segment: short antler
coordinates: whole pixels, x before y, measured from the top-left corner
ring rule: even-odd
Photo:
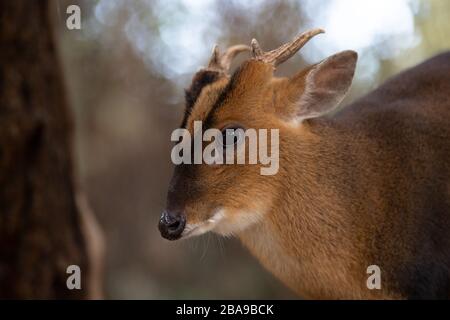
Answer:
[[[213,50],[212,55],[208,64],[208,69],[210,69],[227,73],[229,69],[234,58],[240,53],[246,51],[251,51],[250,47],[246,45],[241,44],[239,45],[235,45],[229,48],[228,48],[226,52],[222,54],[220,53],[217,45],[214,46]]]
[[[265,52],[262,50],[259,44],[256,39],[252,39],[251,43],[253,58],[264,62],[273,64],[275,67],[290,58],[312,38],[317,35],[326,31],[319,29],[314,29],[303,33],[299,35],[290,42],[283,45],[278,48],[271,51]]]

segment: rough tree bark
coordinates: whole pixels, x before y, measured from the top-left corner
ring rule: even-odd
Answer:
[[[50,9],[51,1],[0,0],[0,298],[60,298],[64,299],[93,297],[91,273],[90,250],[85,232],[85,220],[78,204],[74,184],[71,148],[71,134],[72,126],[65,95],[62,75],[54,42]],[[66,283],[68,275],[65,269],[70,265],[78,265],[81,269],[82,290],[68,290]]]

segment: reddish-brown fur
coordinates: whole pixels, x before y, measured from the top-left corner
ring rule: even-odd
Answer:
[[[176,165],[168,196],[168,210],[176,210],[186,215],[188,225],[203,225],[218,207],[224,208],[227,216],[212,230],[223,235],[236,234],[263,265],[303,298],[448,298],[450,294],[450,53],[444,53],[398,75],[371,93],[351,104],[333,116],[325,115],[324,106],[338,104],[341,96],[335,98],[334,93],[344,94],[352,79],[356,55],[348,51],[329,58],[309,88],[308,75],[320,65],[315,65],[289,78],[274,78],[272,65],[252,59],[243,63],[230,79],[223,75],[215,81],[204,84],[197,78],[190,90],[197,96],[185,116],[183,126],[191,131],[194,120],[203,120],[204,129],[215,128],[221,129],[232,123],[238,123],[245,128],[275,128],[280,130],[280,171],[274,176],[259,175],[259,165]],[[366,286],[368,265],[378,265],[381,270],[382,288],[370,291]],[[306,96],[308,89],[314,92]]]

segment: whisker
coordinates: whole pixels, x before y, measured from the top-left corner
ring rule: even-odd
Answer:
[[[205,244],[204,249],[202,254],[200,258],[200,261],[202,261],[206,255],[209,245],[211,235],[208,233],[205,235],[207,236],[206,245]]]

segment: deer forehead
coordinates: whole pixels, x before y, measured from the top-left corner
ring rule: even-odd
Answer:
[[[187,119],[186,125],[186,129],[193,133],[193,127],[194,121],[205,121],[212,108],[229,81],[229,77],[224,77],[211,84],[204,87],[191,110],[185,110]]]
[[[185,110],[190,113],[187,116],[186,128],[192,132],[194,121],[202,121],[208,124],[214,114],[217,114],[224,109],[223,105],[230,105],[234,108],[227,108],[226,112],[221,112],[222,120],[233,119],[240,119],[248,117],[248,112],[264,105],[264,99],[268,97],[268,87],[272,78],[273,68],[271,65],[260,61],[246,61],[230,78],[224,77],[217,81],[204,87],[193,107],[192,110]]]

